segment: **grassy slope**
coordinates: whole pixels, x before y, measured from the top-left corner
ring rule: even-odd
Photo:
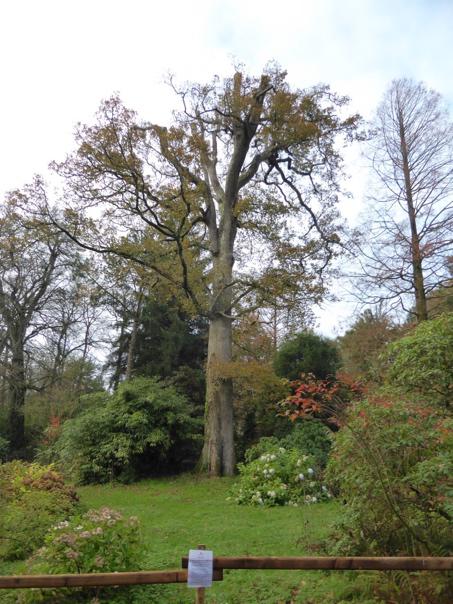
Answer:
[[[186,476],[173,479],[145,481],[129,486],[100,486],[79,488],[83,503],[91,507],[111,506],[141,519],[145,543],[147,568],[152,569],[175,568],[180,566],[180,557],[202,542],[218,555],[312,555],[317,543],[326,536],[339,508],[338,504],[330,503],[294,508],[270,508],[240,507],[225,500],[232,482],[228,479],[209,479]],[[341,601],[352,588],[352,584],[345,575],[331,573],[288,571],[231,571],[225,573],[224,581],[215,584],[207,593],[206,602],[220,604],[253,603],[270,604],[295,602],[327,604]],[[164,594],[159,600],[175,604],[194,601],[194,593],[185,586],[172,585],[164,588]]]
[[[127,515],[137,515],[141,522],[146,558],[146,568],[152,570],[181,567],[181,556],[187,555],[189,549],[203,543],[217,555],[317,555],[317,544],[328,535],[332,523],[340,510],[340,504],[333,502],[295,508],[286,507],[266,508],[238,506],[226,500],[233,480],[199,478],[192,476],[183,476],[172,479],[149,480],[131,485],[108,485],[84,487],[77,489],[85,506],[96,508],[107,506],[123,511]],[[212,604],[334,604],[353,601],[362,604],[374,602],[357,593],[357,587],[362,581],[357,574],[296,571],[225,571],[223,582],[217,582],[207,591],[206,602]],[[183,585],[158,586],[158,593],[153,596],[154,587],[149,586],[150,602],[177,604],[194,603],[194,592]],[[27,574],[25,562],[0,563],[0,574]],[[0,589],[0,601],[12,601],[2,599],[8,595]]]

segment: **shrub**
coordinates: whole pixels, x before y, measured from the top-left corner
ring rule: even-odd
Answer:
[[[448,481],[453,469],[452,446],[453,442],[452,421],[441,416],[434,411],[403,401],[394,402],[377,400],[358,403],[350,412],[348,424],[338,433],[327,471],[328,479],[336,485],[347,504],[343,526],[345,530],[339,544],[342,551],[358,554],[397,555],[444,555],[453,548],[453,542],[448,526],[453,510],[452,491]]]
[[[64,471],[80,483],[105,482],[112,480],[127,482],[140,476],[165,471],[176,471],[187,460],[194,462],[197,455],[201,428],[200,421],[192,417],[190,407],[186,399],[171,386],[166,386],[152,378],[137,378],[121,385],[116,393],[105,398],[105,402],[94,408],[88,409],[79,416],[64,423],[61,434],[53,448],[55,458]]]
[[[9,441],[5,438],[1,436],[0,437],[0,463],[2,463],[6,461],[9,450]]]
[[[49,530],[45,538],[44,546],[40,548],[28,562],[30,574],[49,574],[115,572],[138,570],[142,565],[142,557],[138,521],[136,517],[124,518],[120,512],[105,507],[99,510],[90,510],[81,516],[74,517],[69,521],[59,522]],[[122,603],[135,602],[142,589],[135,587],[122,588],[80,588],[49,590],[24,590],[19,599],[20,603],[41,603],[103,602]]]
[[[37,464],[28,464],[18,461],[0,465],[0,550],[3,557],[7,559],[23,559],[42,543],[47,529],[56,522],[65,519],[76,511],[78,507],[78,497],[71,487],[65,485],[62,476],[55,471],[52,466],[41,466]]]
[[[332,444],[332,432],[319,421],[314,419],[308,419],[297,422],[289,434],[280,440],[281,446],[298,450],[306,455],[313,457],[315,465],[319,468],[324,469],[327,463],[329,454]]]
[[[449,313],[428,321],[424,321],[419,325],[408,335],[395,342],[388,347],[385,356],[388,369],[386,377],[389,384],[397,387],[406,393],[417,394],[426,399],[430,404],[435,403],[448,408],[452,406],[453,398],[453,313]]]
[[[316,467],[314,457],[307,455],[303,455],[298,449],[287,449],[276,445],[274,439],[270,438],[261,440],[259,445],[246,452],[246,463],[238,465],[240,477],[234,488],[232,498],[237,504],[260,505],[269,506],[310,504],[330,498],[330,494],[320,480],[320,474]],[[259,449],[260,455],[256,456]]]
[[[332,430],[338,429],[344,411],[351,400],[362,398],[364,390],[363,385],[359,382],[352,380],[345,374],[338,378],[331,378],[324,380],[317,379],[313,374],[301,374],[300,379],[290,382],[291,394],[279,403],[280,414],[286,417],[293,422],[300,419],[318,419],[322,421]]]
[[[350,410],[347,424],[338,432],[327,470],[327,479],[339,492],[346,505],[332,537],[334,554],[345,555],[413,556],[450,555],[453,551],[451,524],[453,516],[453,491],[450,479],[453,472],[453,422],[435,410],[409,402],[377,399],[359,402]],[[417,594],[414,599],[405,600],[401,592],[394,602],[444,602],[445,592],[449,587],[446,575],[436,579],[436,589],[433,589],[432,580],[419,574],[406,578],[412,587],[406,586],[406,594]],[[393,582],[386,587],[388,594],[397,594],[397,583]],[[439,599],[433,597],[436,590],[440,592]]]
[[[279,448],[292,449],[297,449],[299,455],[307,455],[313,458],[315,467],[319,469],[324,469],[327,463],[328,456],[332,443],[332,436],[330,431],[320,421],[307,419],[295,424],[289,433],[282,438],[278,438],[274,436],[261,438],[257,443],[248,449],[245,455],[246,462],[250,462],[264,454]]]

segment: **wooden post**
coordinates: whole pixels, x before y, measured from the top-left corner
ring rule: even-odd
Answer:
[[[196,604],[205,604],[205,588],[196,588],[195,601]],[[202,544],[201,544],[199,545],[198,545],[197,549],[201,550],[205,550],[206,546]]]

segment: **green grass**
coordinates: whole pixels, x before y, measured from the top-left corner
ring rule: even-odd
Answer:
[[[340,507],[338,503],[327,503],[296,508],[283,507],[261,508],[235,505],[226,501],[233,479],[210,479],[186,476],[173,479],[144,481],[130,486],[106,486],[86,487],[79,489],[83,502],[92,508],[107,505],[140,518],[146,547],[146,563],[149,570],[180,567],[181,556],[188,554],[189,549],[201,544],[214,551],[214,555],[287,555],[316,555],[320,541],[328,535],[331,525],[339,513]],[[335,573],[288,571],[237,571],[225,571],[223,582],[216,583],[207,592],[206,601],[214,604],[275,603],[336,603],[354,589],[349,577]],[[194,595],[186,586],[166,586],[164,602],[175,603],[194,602]]]
[[[214,555],[294,555],[317,555],[320,541],[328,535],[332,523],[340,511],[340,504],[333,502],[295,508],[286,507],[266,508],[239,506],[226,500],[233,479],[210,479],[190,476],[155,480],[149,480],[131,485],[110,485],[83,487],[78,489],[82,502],[89,507],[108,506],[139,517],[142,528],[147,569],[152,570],[180,567],[182,555],[188,555],[188,550],[202,544],[214,551]],[[350,574],[297,571],[236,571],[225,571],[224,581],[214,583],[213,587],[207,590],[206,602],[213,604],[278,604],[330,604],[352,601],[360,578],[356,575],[351,579]],[[194,603],[194,593],[184,585],[159,586],[158,602],[173,604]],[[24,564],[0,566],[0,573],[24,573]],[[363,595],[354,601],[366,604]],[[155,588],[149,586],[150,596]]]

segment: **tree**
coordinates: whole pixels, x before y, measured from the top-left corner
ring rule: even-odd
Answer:
[[[446,257],[453,252],[453,127],[439,94],[412,80],[402,79],[393,81],[377,112],[375,135],[372,145],[372,164],[379,187],[376,196],[371,198],[376,208],[371,224],[368,216],[362,255],[359,286],[361,298],[372,303],[387,302],[392,309],[402,308],[413,315],[418,322],[428,318],[426,298],[433,290],[447,282]]]
[[[382,352],[385,346],[401,334],[401,330],[384,314],[367,309],[355,320],[352,325],[338,341],[343,370],[357,378],[372,379],[378,355]]]
[[[295,380],[299,379],[302,373],[307,374],[312,374],[319,379],[325,379],[329,377],[334,377],[339,364],[339,354],[335,343],[328,339],[310,332],[302,332],[282,344],[277,353],[274,360],[274,367],[277,375],[291,380]]]
[[[132,262],[109,254],[102,259],[95,281],[101,293],[102,305],[111,318],[111,328],[117,331],[117,336],[111,343],[110,353],[105,368],[112,370],[110,378],[110,384],[116,391],[122,378],[130,379],[135,372],[135,361],[137,340],[144,302],[155,285],[147,281],[140,267]]]
[[[206,326],[201,320],[191,319],[184,314],[177,306],[175,301],[164,302],[148,298],[144,303],[141,321],[138,327],[134,366],[138,374],[166,378],[170,377],[182,366],[197,368],[203,365],[206,357]]]
[[[430,319],[444,313],[453,313],[453,256],[447,257],[447,266],[449,277],[441,286],[435,289],[428,295],[427,300],[428,315]]]
[[[193,84],[177,91],[182,107],[169,128],[141,121],[115,97],[102,103],[95,126],[79,126],[77,136],[78,150],[55,168],[66,181],[65,211],[60,219],[49,211],[51,221],[82,246],[103,253],[115,253],[134,260],[166,281],[173,296],[184,292],[187,309],[209,319],[205,436],[202,464],[211,474],[232,474],[234,470],[232,378],[222,376],[232,357],[232,322],[241,314],[263,306],[294,304],[301,306],[320,299],[324,293],[326,270],[332,257],[338,252],[341,232],[335,208],[342,162],[335,145],[338,134],[351,139],[357,130],[358,116],[339,117],[347,100],[334,95],[324,86],[292,91],[285,81],[285,73],[272,66],[259,78],[246,76],[239,72],[222,83],[218,78],[208,85]]]
[[[61,285],[66,260],[63,254],[63,239],[61,234],[53,234],[44,229],[31,228],[31,224],[18,212],[18,201],[31,201],[40,192],[30,186],[23,191],[11,194],[2,208],[0,215],[0,349],[3,350],[4,378],[7,384],[8,400],[8,435],[10,443],[11,455],[24,456],[25,440],[24,406],[27,389],[31,386],[27,374],[27,366],[32,354],[31,346],[33,341],[51,327],[51,322],[48,316],[55,296]]]
[[[141,376],[162,378],[171,383],[183,394],[187,397],[199,415],[203,416],[203,408],[205,385],[204,375],[207,347],[207,325],[205,319],[189,317],[178,308],[177,301],[164,301],[150,291],[143,299],[141,313],[136,325],[134,347],[130,346],[135,324],[128,330],[122,321],[119,336],[114,343],[109,359],[108,365],[114,368],[112,383],[117,388],[121,378],[127,379],[127,368],[133,367],[132,377]]]
[[[91,276],[97,269],[92,262],[74,252],[67,261],[65,273],[62,277],[60,287],[53,291],[51,312],[49,312],[49,327],[43,332],[39,347],[33,356],[32,370],[44,390],[48,387],[58,386],[66,370],[67,362],[71,363],[70,374],[75,374],[74,369],[78,364],[81,370],[79,378],[75,380],[72,393],[76,400],[79,395],[86,370],[90,365],[90,353],[94,347],[102,343],[105,337],[100,334],[106,330],[105,313],[101,303],[101,293],[96,285],[92,283]]]

